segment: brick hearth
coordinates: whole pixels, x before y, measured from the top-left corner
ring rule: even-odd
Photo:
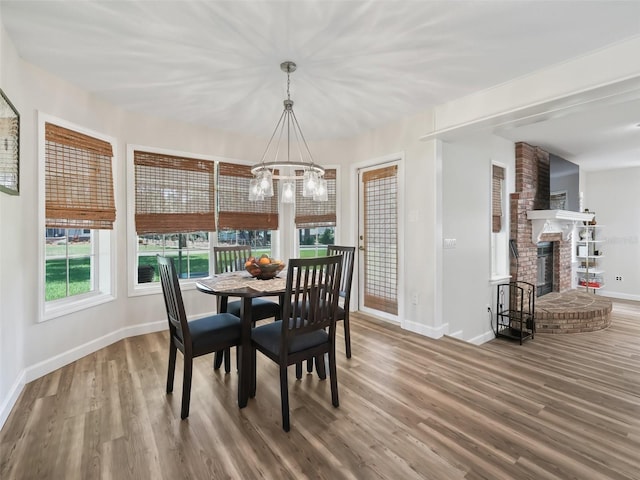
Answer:
[[[608,298],[575,290],[562,293],[550,293],[537,299],[535,308],[536,328],[536,333],[576,333],[589,332],[603,329],[609,326],[611,322],[612,301]]]

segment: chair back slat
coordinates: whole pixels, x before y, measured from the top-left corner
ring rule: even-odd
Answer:
[[[240,271],[244,269],[245,262],[251,255],[251,247],[249,246],[235,245],[237,246],[214,246],[214,273],[218,274],[220,273]]]
[[[157,262],[162,289],[168,318],[170,334],[181,342],[186,347],[191,344],[187,318],[185,311],[176,269],[172,258],[157,255]]]
[[[327,250],[327,255],[342,255],[343,259],[342,266],[342,271],[340,283],[340,295],[344,300],[344,308],[348,309],[349,305],[352,283],[355,258],[355,247],[351,246],[346,246],[328,245]]]
[[[282,335],[284,340],[281,344],[281,348],[286,349],[296,335],[300,335],[316,330],[328,328],[335,329],[336,317],[342,268],[342,255],[302,259],[291,259],[288,264],[288,271],[283,314]]]

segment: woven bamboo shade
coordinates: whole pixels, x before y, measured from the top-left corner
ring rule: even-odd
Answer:
[[[11,110],[9,105],[5,104],[0,104],[0,191],[4,191],[8,193],[17,193],[19,185],[19,162],[17,161],[19,153],[19,117]]]
[[[505,175],[504,168],[494,165],[492,167],[492,232],[496,233],[501,231],[502,227],[502,186]]]
[[[110,143],[49,123],[45,123],[45,196],[46,226],[60,228],[112,229],[116,215],[113,188],[112,161],[112,147]]]
[[[397,182],[397,165],[364,172],[362,176],[363,187],[365,252],[364,305],[379,310],[396,315],[398,311],[397,285],[398,273],[397,257],[398,253],[398,236],[397,225],[398,221],[397,200],[398,189]]]
[[[134,150],[136,204],[135,213],[136,230],[138,234],[159,233],[181,233],[199,231],[215,231],[215,189],[214,162],[210,161]]]
[[[253,177],[250,166],[220,162],[218,168],[218,199],[219,205],[218,228],[236,230],[277,230],[279,220],[277,195],[267,197],[262,201],[248,202],[249,183]],[[274,190],[277,190],[277,182],[274,180]]]
[[[302,182],[296,182],[295,217],[295,221],[296,227],[300,229],[304,228],[327,227],[336,226],[336,169],[326,169],[323,177],[327,182],[328,201],[324,202],[314,201],[312,197],[303,197],[302,193],[303,189]],[[301,172],[296,173],[301,174]]]

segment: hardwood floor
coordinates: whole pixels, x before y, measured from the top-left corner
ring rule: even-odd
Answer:
[[[0,434],[0,477],[4,479],[252,479],[483,479],[640,479],[640,302],[615,301],[612,326],[604,331],[570,335],[539,335],[522,346],[500,339],[478,347],[447,337],[435,340],[405,332],[396,327],[356,314],[352,315],[352,360],[345,359],[343,337],[338,340],[339,409],[331,406],[329,383],[309,374],[297,382],[290,368],[291,433],[282,431],[277,366],[259,355],[257,395],[243,411],[236,404],[237,375],[212,370],[213,356],[195,359],[190,418],[180,421],[181,358],[179,354],[174,395],[165,395],[168,342],[166,332],[125,339],[27,385]]]

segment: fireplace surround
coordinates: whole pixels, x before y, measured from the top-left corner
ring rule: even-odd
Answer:
[[[536,308],[536,317],[537,331],[541,333],[568,333],[590,331],[604,328],[610,324],[611,301],[603,297],[590,298],[596,295],[572,290],[572,249],[571,234],[580,222],[591,220],[592,215],[583,213],[560,210],[550,210],[550,172],[549,153],[542,149],[523,142],[516,143],[515,180],[515,191],[510,196],[510,237],[518,254],[517,264],[511,261],[511,279],[538,285],[538,248],[541,241],[552,250],[553,261],[551,286],[546,286]]]

